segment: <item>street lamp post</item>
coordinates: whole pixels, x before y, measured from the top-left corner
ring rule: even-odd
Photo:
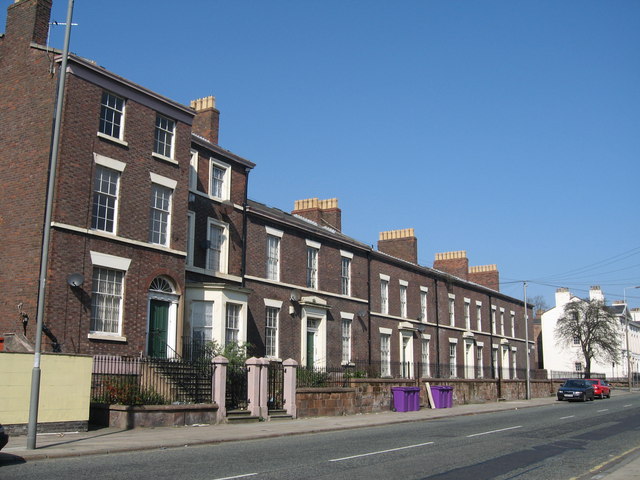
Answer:
[[[640,285],[638,286],[625,287],[623,290],[623,294],[625,310],[624,310],[626,326],[625,332],[626,340],[627,363],[628,377],[628,388],[630,393],[632,390],[632,382],[631,361],[631,357],[629,339],[629,320],[627,316],[628,314],[628,307],[626,299],[626,289],[636,289],[640,288]]]
[[[524,298],[524,312],[525,334],[526,361],[526,399],[529,400],[531,399],[530,381],[530,352],[529,348],[528,327],[528,319],[527,296],[527,281],[523,282]]]

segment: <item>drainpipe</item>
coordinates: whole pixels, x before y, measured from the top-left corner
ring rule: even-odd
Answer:
[[[371,369],[372,355],[372,351],[371,312],[371,252],[367,250],[367,308],[368,330],[368,363],[369,369]]]
[[[243,219],[242,242],[241,269],[241,286],[245,287],[246,266],[247,242],[247,220],[248,198],[248,184],[250,169],[245,167],[245,183],[243,205]]]
[[[436,277],[435,282],[435,301],[436,323],[436,368],[438,379],[442,377],[440,369],[440,326],[439,317],[438,294],[438,281]]]

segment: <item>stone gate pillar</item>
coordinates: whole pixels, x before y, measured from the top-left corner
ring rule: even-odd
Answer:
[[[284,407],[288,414],[295,418],[297,413],[296,404],[296,374],[298,363],[292,359],[288,359],[283,362],[284,372],[284,392],[283,390]]]
[[[227,368],[229,361],[228,359],[222,356],[217,356],[212,359],[212,372],[213,376],[212,381],[212,401],[218,405],[217,418],[217,423],[224,423],[226,420],[226,386]]]

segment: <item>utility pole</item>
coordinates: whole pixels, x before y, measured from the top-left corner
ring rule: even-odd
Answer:
[[[528,334],[528,317],[527,294],[527,283],[526,281],[523,282],[524,298],[524,313],[525,333],[526,355],[526,399],[529,400],[531,399],[530,383],[530,354]]]
[[[31,389],[27,437],[27,449],[36,449],[37,422],[41,371],[40,366],[42,337],[44,321],[44,311],[47,273],[53,203],[53,198],[57,168],[62,112],[70,38],[74,0],[68,0],[68,7],[63,51],[59,74],[54,123],[50,156],[50,163],[42,243],[37,310],[36,336],[34,348],[34,365],[32,371]]]

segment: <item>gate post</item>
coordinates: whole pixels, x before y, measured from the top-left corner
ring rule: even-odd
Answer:
[[[289,358],[283,362],[284,372],[284,384],[283,393],[284,407],[289,415],[290,415],[295,419],[297,410],[296,405],[296,371],[298,364],[295,360]]]
[[[259,394],[260,401],[259,403],[261,415],[259,415],[263,418],[268,418],[268,378],[269,360],[266,358],[260,358],[261,365],[260,370],[260,383],[259,381],[260,389],[260,396]]]
[[[265,390],[267,386],[266,377],[265,360],[253,357],[246,360],[245,364],[248,368],[247,381],[247,391],[248,409],[252,416],[266,418],[267,414],[266,409],[266,400],[267,394]]]
[[[229,361],[228,359],[222,356],[217,356],[212,359],[212,371],[213,375],[212,384],[212,401],[218,405],[217,416],[217,423],[224,423],[226,420],[226,386],[227,368]]]

